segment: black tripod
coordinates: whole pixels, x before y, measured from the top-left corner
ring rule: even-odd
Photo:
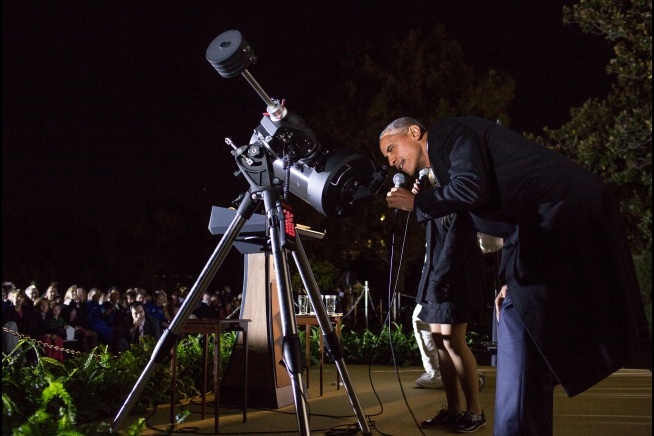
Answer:
[[[117,431],[135,404],[157,366],[164,361],[177,341],[186,322],[218,270],[245,224],[262,202],[265,208],[267,234],[274,261],[283,337],[282,347],[285,364],[292,383],[299,433],[303,435],[310,435],[309,419],[302,377],[302,353],[293,303],[290,273],[287,254],[292,253],[320,326],[328,353],[334,359],[363,434],[372,435],[345,365],[341,347],[322,302],[316,281],[296,230],[291,205],[285,200],[289,190],[327,216],[338,218],[350,217],[356,210],[355,202],[371,195],[382,185],[388,171],[385,167],[376,173],[371,163],[361,155],[344,150],[329,152],[323,151],[314,134],[299,117],[287,111],[282,104],[271,100],[246,69],[253,59],[252,49],[237,31],[228,31],[217,37],[207,49],[207,58],[225,78],[242,74],[266,103],[268,111],[254,132],[250,144],[237,148],[230,139],[225,140],[234,148],[232,152],[239,169],[238,173],[246,178],[251,188],[242,198],[236,215],[168,328],[163,333],[150,360],[114,420],[113,430]]]
[[[279,189],[263,189],[244,198],[239,208],[236,216],[189,293],[178,313],[160,339],[149,362],[114,420],[113,430],[117,431],[135,404],[157,366],[164,361],[177,341],[184,325],[226,257],[241,229],[252,215],[260,202],[264,203],[268,223],[274,223],[269,227],[270,243],[274,262],[282,323],[284,360],[291,379],[296,410],[299,434],[310,435],[308,414],[302,378],[302,350],[297,332],[297,325],[294,312],[286,246],[295,245],[293,256],[315,311],[324,339],[327,350],[334,359],[364,435],[370,435],[371,433],[345,365],[340,344],[322,303],[315,279],[298,235],[289,240],[283,227],[291,224],[285,216]]]

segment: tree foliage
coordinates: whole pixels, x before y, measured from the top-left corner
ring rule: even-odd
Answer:
[[[510,124],[507,109],[514,95],[514,81],[506,75],[493,70],[480,74],[466,63],[460,45],[447,37],[442,26],[436,26],[426,32],[412,30],[405,38],[389,42],[369,42],[351,50],[344,55],[342,67],[336,69],[334,89],[329,90],[318,113],[307,120],[323,143],[329,148],[343,146],[358,151],[371,158],[376,165],[387,164],[379,150],[378,139],[381,130],[394,119],[404,116],[413,116],[428,125],[437,119],[465,115],[476,115],[491,119],[500,119],[504,125]],[[341,270],[359,269],[359,279],[381,282],[387,277],[383,273],[388,264],[391,227],[389,210],[381,196],[373,200],[354,217],[344,221],[333,221],[312,214],[311,221],[299,219],[317,229],[326,229],[327,233],[319,248],[320,252],[312,251],[312,244],[306,244],[309,256],[329,259]],[[424,254],[424,231],[410,218],[409,240],[403,261],[421,265]]]
[[[584,32],[597,34],[606,38],[614,46],[614,55],[607,67],[607,73],[616,75],[616,81],[606,99],[591,99],[585,102],[582,107],[571,109],[571,120],[559,129],[544,129],[546,143],[600,176],[614,193],[620,203],[627,225],[629,239],[633,250],[636,254],[651,252],[652,154],[652,71],[651,0],[584,0],[570,8],[564,8],[564,22],[579,24]]]

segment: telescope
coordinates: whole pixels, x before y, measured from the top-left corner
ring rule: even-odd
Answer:
[[[364,200],[379,191],[390,169],[382,165],[377,171],[370,159],[361,154],[346,148],[325,149],[309,126],[297,115],[286,109],[284,101],[271,99],[247,69],[256,59],[253,49],[238,30],[231,30],[221,34],[212,41],[206,52],[206,58],[222,77],[230,78],[242,75],[256,91],[266,105],[266,113],[252,134],[249,144],[237,147],[229,137],[225,141],[234,148],[232,152],[239,167],[238,175],[243,175],[253,188],[271,185],[283,189],[285,199],[289,191],[329,218],[345,219],[354,215]]]
[[[321,301],[319,289],[295,226],[293,212],[288,200],[289,191],[329,218],[344,219],[354,215],[363,201],[379,191],[390,169],[384,166],[376,170],[372,161],[361,154],[344,148],[338,148],[332,151],[324,149],[313,132],[301,118],[286,109],[283,101],[271,99],[246,69],[257,59],[251,47],[238,31],[231,30],[221,34],[212,41],[206,52],[206,58],[222,77],[231,78],[242,74],[267,105],[267,111],[246,145],[238,146],[229,138],[224,139],[230,145],[238,167],[236,174],[244,177],[250,185],[249,190],[240,196],[238,209],[233,219],[176,315],[157,343],[152,356],[115,418],[111,429],[117,432],[159,364],[163,363],[179,340],[184,326],[242,230],[260,204],[264,205],[266,216],[266,250],[271,252],[276,279],[282,335],[283,363],[287,370],[292,384],[299,435],[310,436],[309,416],[302,377],[302,355],[292,299],[291,280],[288,257],[292,255],[316,315],[328,353],[332,357],[341,377],[363,435],[370,436],[371,431],[344,362],[342,348]]]

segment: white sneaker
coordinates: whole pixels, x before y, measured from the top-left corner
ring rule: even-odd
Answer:
[[[418,386],[422,388],[431,389],[441,389],[444,387],[442,379],[439,373],[435,373],[432,377],[429,373],[425,373],[415,381]]]

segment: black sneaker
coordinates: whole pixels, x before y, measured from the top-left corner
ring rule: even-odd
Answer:
[[[463,415],[457,414],[453,414],[447,410],[444,405],[442,408],[434,418],[421,422],[421,427],[430,428],[454,428],[458,419]]]
[[[482,427],[486,425],[486,420],[483,410],[481,414],[477,414],[470,411],[465,411],[459,418],[456,422],[456,426],[454,427],[454,431],[458,433],[470,433],[474,432],[478,430]]]

